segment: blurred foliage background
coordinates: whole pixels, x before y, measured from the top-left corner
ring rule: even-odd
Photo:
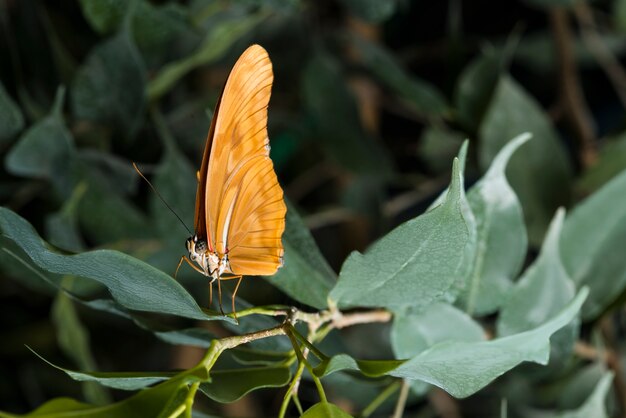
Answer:
[[[302,215],[331,266],[337,271],[350,250],[361,250],[396,225],[423,212],[448,183],[450,163],[465,137],[471,140],[465,181],[470,185],[483,173],[499,149],[512,137],[531,130],[536,138],[514,156],[507,172],[523,206],[531,246],[537,250],[557,206],[569,207],[626,168],[626,72],[626,0],[524,0],[512,1],[311,0],[71,1],[1,0],[0,5],[0,202],[28,219],[49,243],[69,252],[108,247],[127,252],[173,275],[188,233],[137,176],[130,163],[135,160],[185,222],[192,223],[196,173],[213,108],[233,62],[248,45],[258,42],[269,51],[276,75],[268,118],[273,160],[287,197]],[[123,319],[74,304],[4,252],[0,254],[0,410],[27,412],[53,396],[70,395],[96,402],[122,398],[124,394],[74,382],[33,356],[24,343],[54,362],[88,370],[155,370],[190,367],[203,350],[182,346],[170,346]],[[266,389],[233,404],[209,406],[225,416],[267,416],[279,406],[283,393]],[[353,328],[346,337],[360,357],[392,358],[387,327]],[[500,396],[492,386],[461,403],[462,416],[499,416]],[[253,304],[294,303],[262,279],[246,279],[239,294]],[[344,385],[337,403],[348,409],[364,402],[378,389],[333,375],[336,385]],[[452,401],[436,394],[411,400],[412,416],[443,416],[441,404]],[[208,302],[206,280],[184,266],[178,277],[202,305]],[[530,393],[529,405],[554,405],[573,401],[548,391]],[[67,280],[65,284],[78,294],[93,296],[102,293],[101,287]],[[619,341],[623,324],[619,311],[613,311],[607,325]],[[304,383],[301,398],[314,397],[312,385]],[[621,298],[621,287],[604,308]],[[225,331],[211,324],[211,331],[222,336]]]

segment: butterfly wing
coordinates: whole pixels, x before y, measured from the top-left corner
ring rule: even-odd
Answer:
[[[221,256],[228,253],[232,273],[240,275],[271,275],[281,266],[283,250],[281,236],[284,230],[284,220],[286,209],[283,199],[283,192],[277,180],[269,154],[269,141],[267,133],[267,112],[273,79],[272,66],[266,51],[258,45],[253,45],[244,52],[233,68],[225,86],[216,115],[206,179],[205,200],[206,229],[210,247]]]

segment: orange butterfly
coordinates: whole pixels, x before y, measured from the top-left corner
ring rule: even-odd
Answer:
[[[212,283],[217,280],[220,309],[222,313],[220,280],[238,279],[233,295],[232,306],[235,313],[235,296],[244,275],[272,275],[282,266],[284,249],[281,240],[285,225],[286,206],[283,199],[283,191],[278,182],[269,153],[270,149],[267,131],[267,111],[273,80],[272,64],[265,49],[258,45],[251,45],[240,57],[231,71],[215,110],[206,143],[200,170],[197,174],[198,184],[196,199],[194,228],[195,234],[185,242],[190,257],[182,256],[179,266],[184,259],[196,270],[211,278],[210,296],[212,300]]]

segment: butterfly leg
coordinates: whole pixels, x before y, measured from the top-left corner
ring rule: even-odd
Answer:
[[[232,310],[234,317],[238,324],[238,321],[237,314],[235,306],[235,301],[237,292],[241,283],[243,276],[239,275],[239,276],[232,277],[232,279],[237,278],[238,278],[232,297]]]
[[[225,316],[225,314],[223,310],[222,303],[221,283],[221,281],[218,277],[217,281],[218,291],[218,302],[221,314],[223,315],[221,316]]]
[[[213,292],[212,285],[213,287],[213,282],[212,280],[209,284],[209,309],[212,305]]]
[[[197,266],[191,262],[187,256],[183,255],[180,260],[175,271],[174,279],[175,278],[176,280],[177,274],[177,273],[183,262],[184,261],[185,261],[195,270],[204,275],[204,272]]]

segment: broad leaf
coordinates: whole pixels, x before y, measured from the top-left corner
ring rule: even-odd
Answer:
[[[344,79],[340,65],[330,54],[320,50],[315,52],[307,64],[302,77],[303,96],[305,103],[305,107],[309,114],[313,124],[311,135],[315,140],[322,141],[322,145],[342,167],[361,174],[376,174],[383,177],[387,176],[390,166],[390,159],[386,151],[366,132],[362,125],[355,100]]]
[[[464,69],[459,78],[456,88],[454,100],[458,113],[459,122],[467,129],[473,132],[477,130],[488,107],[489,103],[497,85],[500,74],[502,70],[501,61],[501,57],[497,54],[492,52],[486,53],[476,58]]]
[[[463,133],[434,125],[425,128],[419,140],[419,156],[430,169],[437,173],[446,173],[449,169],[449,163],[456,155],[465,138]]]
[[[574,300],[555,316],[540,326],[531,330],[510,336],[482,342],[446,342],[438,344],[406,362],[390,373],[394,376],[410,379],[418,379],[440,387],[455,397],[466,397],[478,391],[496,378],[524,361],[546,364],[549,358],[550,348],[549,340],[551,335],[572,321],[578,312],[588,293],[587,289],[583,288]]]
[[[29,418],[70,418],[79,416],[83,418],[107,418],[170,417],[174,411],[184,406],[189,391],[188,384],[199,379],[191,375],[183,375],[177,378],[166,381],[154,387],[143,390],[125,400],[112,404],[103,406],[81,403],[69,398],[56,398],[44,404],[29,414],[19,415],[0,412],[0,418],[14,418],[18,417]]]
[[[49,180],[54,184],[57,191],[63,196],[69,196],[73,190],[74,182],[73,177],[76,169],[75,160],[75,151],[73,147],[73,140],[71,134],[66,127],[62,115],[62,110],[65,92],[63,88],[58,88],[54,106],[46,117],[29,128],[24,133],[6,156],[5,164],[7,171],[15,175]]]
[[[259,389],[266,388],[282,387],[287,385],[291,379],[291,373],[289,367],[283,366],[279,367],[262,367],[227,370],[215,370],[210,373],[211,383],[202,383],[199,388],[208,397],[218,402],[225,403],[234,402],[252,391]]]
[[[327,308],[327,297],[336,280],[336,275],[321,253],[309,231],[306,227],[293,206],[288,203],[288,209],[286,217],[286,228],[282,239],[285,248],[284,259],[284,264],[275,275],[266,277],[266,280],[297,301],[319,309]]]
[[[559,241],[565,213],[563,209],[559,209],[552,222],[539,256],[516,283],[502,306],[498,320],[497,326],[498,336],[506,336],[515,334],[535,328],[551,318],[573,299],[575,295],[575,288],[574,284],[563,266],[559,252]],[[555,359],[561,364],[566,360],[578,335],[579,321],[574,321],[551,338],[551,349]]]
[[[162,67],[155,77],[149,81],[147,93],[150,101],[154,101],[166,93],[183,77],[192,70],[200,66],[215,62],[225,54],[233,45],[239,39],[265,18],[264,12],[218,21],[208,32],[203,42],[193,54],[185,58],[178,61],[172,62]]]
[[[329,296],[342,307],[359,306],[374,306],[398,309],[409,306],[418,309],[442,299],[454,297],[459,283],[464,277],[466,266],[461,265],[466,258],[466,248],[471,242],[470,230],[462,209],[464,198],[461,189],[462,180],[459,170],[459,162],[456,158],[453,165],[452,180],[444,202],[440,205],[426,213],[401,225],[382,238],[363,254],[354,251],[343,265],[337,284]]]
[[[447,110],[448,106],[444,97],[433,85],[410,74],[400,66],[389,52],[380,46],[362,39],[353,37],[352,41],[358,50],[358,58],[362,60],[366,68],[388,88],[392,90],[396,95],[408,103],[417,113],[427,116],[442,116]]]
[[[325,402],[321,402],[316,404],[307,410],[300,418],[351,418],[351,416],[345,412],[336,405]]]
[[[428,307],[424,312],[404,312],[395,314],[391,332],[391,341],[395,356],[399,359],[405,359],[414,357],[437,343],[448,341],[482,341],[486,338],[484,330],[465,313],[446,303],[438,303]],[[411,381],[411,389],[417,394],[424,394],[430,386],[420,381]]]
[[[169,276],[137,259],[116,251],[100,250],[68,256],[51,251],[28,222],[13,212],[5,208],[0,208],[0,229],[5,237],[17,244],[39,268],[58,274],[79,276],[95,280],[106,286],[115,300],[123,306],[129,309],[162,313],[203,320],[230,320],[219,315],[212,316],[203,312],[189,293],[177,282]]]
[[[588,193],[596,190],[608,182],[626,168],[626,133],[623,133],[617,137],[604,142],[598,160],[595,164],[585,171],[578,184],[579,188]]]
[[[578,287],[587,285],[590,289],[590,296],[583,308],[582,315],[586,321],[598,315],[626,289],[626,257],[624,257],[624,238],[626,234],[626,171],[623,172],[577,206],[573,210],[566,219],[561,240],[561,253],[565,267]]]
[[[4,143],[19,133],[23,129],[25,121],[20,109],[6,91],[2,83],[0,83],[0,144]]]
[[[530,138],[530,134],[523,134],[512,140],[498,153],[487,172],[479,182],[474,185],[466,196],[476,219],[477,235],[476,256],[472,264],[472,270],[464,292],[460,297],[463,307],[470,315],[474,314],[481,315],[493,312],[500,306],[521,268],[526,251],[527,241],[522,209],[516,195],[507,182],[505,172],[510,156]]]
[[[499,151],[509,140],[524,132],[530,132],[535,139],[521,149],[512,157],[507,169],[507,176],[523,207],[530,241],[534,244],[540,243],[552,216],[558,207],[567,204],[569,196],[571,170],[567,156],[558,136],[542,108],[526,91],[510,77],[504,75],[499,82],[486,114],[481,124],[479,134],[481,140],[478,154],[481,166],[486,170]]]
[[[611,388],[611,384],[613,380],[613,372],[605,372],[605,373],[596,386],[594,390],[586,400],[583,405],[575,410],[563,412],[555,416],[555,418],[586,418],[590,417],[599,418],[608,418],[609,416],[605,404],[605,400]]]
[[[141,125],[143,118],[145,106],[145,86],[147,77],[142,59],[131,37],[129,24],[125,24],[121,30],[113,37],[94,48],[78,71],[71,88],[71,102],[74,115],[80,119],[84,119],[116,127],[127,137],[132,137]]]

